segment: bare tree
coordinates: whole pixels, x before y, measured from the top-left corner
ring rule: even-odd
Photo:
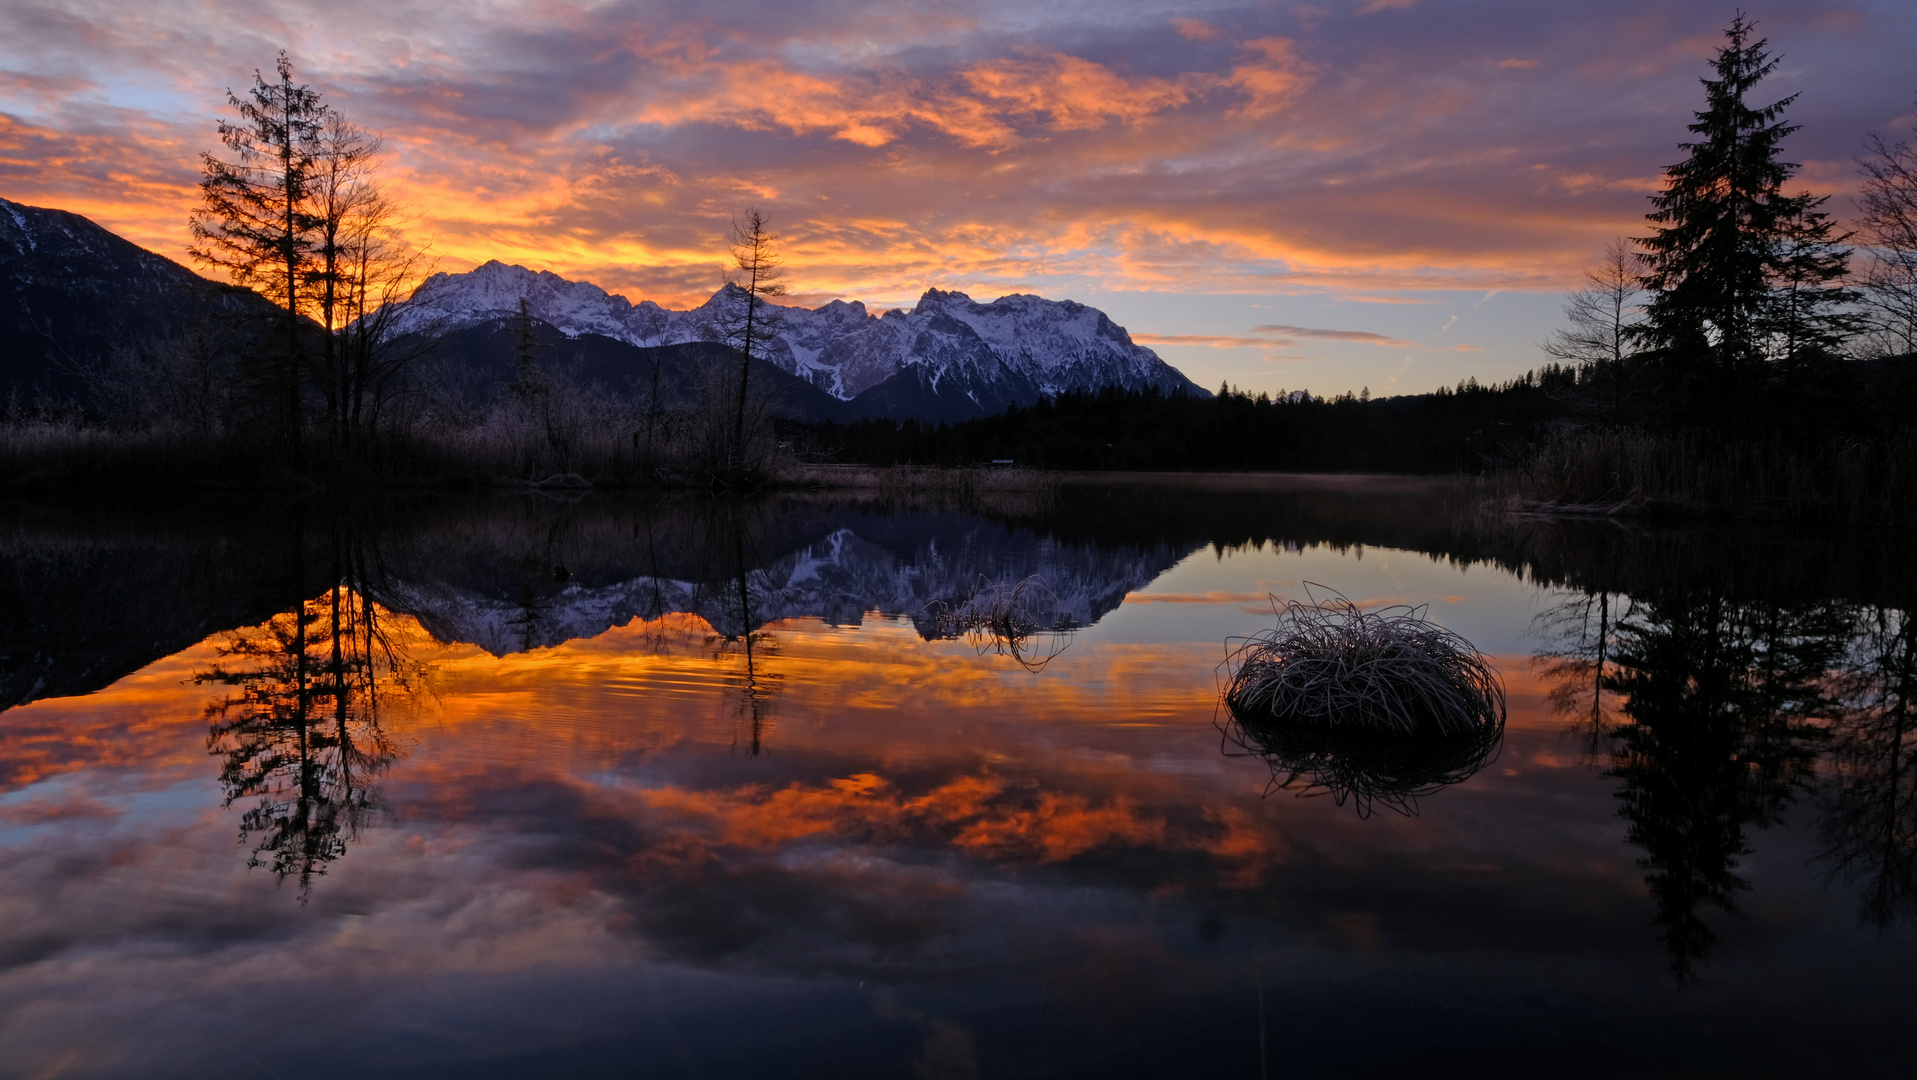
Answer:
[[[1638,282],[1639,257],[1625,240],[1615,239],[1608,243],[1597,267],[1585,272],[1585,285],[1571,294],[1564,309],[1568,326],[1553,333],[1541,346],[1547,355],[1577,367],[1586,379],[1594,373],[1611,383],[1613,420],[1619,411],[1624,369],[1636,320],[1643,297]]]
[[[1901,139],[1888,139],[1874,133],[1867,138],[1865,153],[1857,159],[1865,178],[1860,203],[1859,230],[1869,250],[1869,260],[1863,276],[1863,290],[1878,329],[1885,339],[1886,352],[1917,352],[1917,146]]]
[[[407,219],[396,205],[369,183],[365,197],[358,199],[346,219],[337,272],[335,358],[338,382],[339,416],[344,445],[363,456],[378,442],[389,421],[388,412],[400,391],[415,387],[410,373],[433,351],[437,337],[444,329],[444,320],[411,321],[402,333],[400,318],[433,270],[426,251],[408,242],[400,231]]]
[[[785,295],[780,258],[777,248],[779,237],[770,231],[768,218],[758,208],[751,208],[742,219],[734,218],[729,238],[736,274],[728,274],[727,283],[736,294],[736,310],[729,313],[725,336],[742,352],[729,464],[742,466],[745,446],[749,374],[755,349],[763,351],[764,343],[776,332],[777,312],[766,298]]]
[[[310,311],[324,330],[322,390],[327,402],[329,438],[337,445],[349,440],[348,399],[351,376],[342,356],[340,331],[353,316],[353,277],[368,260],[366,246],[375,239],[381,220],[390,216],[390,207],[371,180],[383,141],[330,108],[321,120],[309,190],[315,227],[313,264],[307,272]]]

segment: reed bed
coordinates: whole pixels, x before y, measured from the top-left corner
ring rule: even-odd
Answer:
[[[1339,805],[1353,798],[1363,816],[1377,803],[1410,814],[1417,798],[1469,777],[1490,760],[1501,740],[1506,711],[1502,682],[1486,658],[1465,639],[1427,619],[1427,607],[1396,606],[1367,613],[1339,594],[1321,602],[1309,593],[1307,601],[1273,601],[1276,626],[1235,644],[1225,663],[1222,701],[1230,718],[1222,726],[1227,741],[1271,764],[1274,790],[1302,784],[1305,794],[1328,792]]]
[[[1693,433],[1654,434],[1632,429],[1592,427],[1560,433],[1544,441],[1508,479],[1514,488],[1511,506],[1523,510],[1624,515],[1695,515],[1898,525],[1917,525],[1917,438],[1906,432],[1889,438],[1835,440],[1816,445],[1792,444],[1779,440],[1730,440]]]

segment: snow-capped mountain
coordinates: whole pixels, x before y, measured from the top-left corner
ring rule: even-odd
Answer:
[[[960,293],[931,289],[913,309],[871,314],[861,302],[834,301],[817,309],[774,307],[774,331],[763,358],[845,402],[867,395],[888,407],[866,410],[878,416],[927,399],[944,406],[932,411],[989,413],[1048,394],[1113,387],[1207,394],[1149,349],[1138,345],[1099,309],[1017,293],[983,305]],[[572,336],[598,334],[641,347],[722,340],[721,317],[741,301],[736,287],[724,286],[699,308],[676,312],[648,300],[635,305],[592,284],[494,261],[463,274],[439,274],[428,280],[400,317],[400,328],[454,328],[517,314],[522,298],[530,315]]]

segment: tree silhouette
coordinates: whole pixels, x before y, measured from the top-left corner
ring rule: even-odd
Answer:
[[[1872,607],[1859,616],[1860,630],[1834,680],[1833,693],[1840,703],[1833,722],[1830,755],[1832,773],[1826,788],[1827,809],[1820,826],[1825,847],[1820,855],[1834,876],[1864,881],[1863,910],[1867,921],[1884,928],[1917,906],[1917,711],[1913,711],[1912,697],[1917,691],[1917,622],[1905,611]]]
[[[1859,200],[1859,225],[1872,256],[1865,274],[1865,291],[1884,337],[1883,350],[1890,353],[1917,352],[1917,146],[1907,140],[1871,134],[1857,163],[1865,177]]]
[[[1613,240],[1596,268],[1585,273],[1585,284],[1569,296],[1564,313],[1570,326],[1557,331],[1541,346],[1547,355],[1583,369],[1585,377],[1579,380],[1580,391],[1599,381],[1610,383],[1610,412],[1613,423],[1621,418],[1625,365],[1632,350],[1642,296],[1638,281],[1638,257],[1624,240]]]
[[[1768,362],[1806,345],[1833,343],[1850,325],[1844,309],[1855,297],[1842,286],[1848,255],[1822,206],[1826,198],[1782,191],[1798,167],[1781,159],[1781,141],[1798,128],[1780,119],[1796,94],[1762,107],[1749,104],[1746,97],[1777,67],[1764,39],[1753,40],[1755,26],[1740,13],[1725,32],[1726,42],[1711,63],[1716,77],[1703,79],[1707,102],[1689,128],[1697,140],[1680,144],[1689,157],[1667,169],[1665,190],[1653,197],[1652,235],[1639,241],[1644,250],[1642,283],[1651,294],[1638,336],[1675,366],[1686,407],[1720,399],[1727,386],[1748,386]]]
[[[1613,673],[1602,678],[1602,688],[1624,696],[1617,746],[1606,774],[1618,779],[1619,812],[1628,822],[1627,839],[1645,852],[1639,862],[1658,911],[1654,921],[1676,977],[1684,982],[1717,947],[1719,938],[1703,917],[1709,906],[1737,915],[1736,894],[1749,886],[1737,873],[1739,860],[1751,853],[1746,831],[1770,825],[1808,787],[1830,705],[1823,682],[1849,636],[1849,614],[1839,605],[1736,605],[1714,595],[1679,595],[1639,603],[1633,616],[1618,624]]]
[[[411,667],[382,624],[378,607],[337,573],[332,586],[318,598],[302,602],[259,627],[233,633],[219,650],[220,663],[194,676],[195,684],[219,684],[234,690],[208,706],[208,751],[221,759],[220,779],[227,807],[243,800],[258,800],[241,816],[241,841],[253,846],[248,866],[270,868],[279,879],[297,878],[302,897],[381,807],[375,781],[398,754],[381,718],[382,705],[397,691],[404,692]],[[337,546],[351,556],[351,545],[336,538]],[[296,571],[304,556],[296,553]]]
[[[776,330],[777,311],[766,298],[785,295],[778,244],[779,237],[770,230],[768,217],[755,207],[741,219],[734,219],[729,238],[736,276],[729,275],[727,281],[736,293],[736,310],[727,313],[726,338],[742,352],[728,465],[744,468],[750,362]]]
[[[201,206],[191,215],[192,257],[200,263],[226,271],[237,285],[252,287],[282,308],[285,326],[286,433],[295,467],[302,465],[301,370],[301,306],[313,264],[314,231],[321,222],[309,198],[326,115],[319,93],[308,85],[294,83],[292,63],[283,49],[276,60],[277,82],[269,82],[256,70],[254,86],[246,98],[228,91],[228,100],[241,122],[219,121],[220,140],[232,151],[231,161],[202,153]]]

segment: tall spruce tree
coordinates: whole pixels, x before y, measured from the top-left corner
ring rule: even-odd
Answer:
[[[1652,235],[1642,239],[1643,285],[1651,294],[1638,337],[1672,364],[1693,388],[1708,379],[1718,391],[1745,385],[1778,359],[1805,345],[1833,345],[1846,328],[1842,308],[1855,297],[1842,287],[1849,256],[1822,206],[1825,199],[1806,192],[1788,196],[1782,188],[1799,167],[1780,158],[1782,140],[1798,129],[1781,118],[1797,94],[1757,108],[1747,102],[1752,90],[1778,66],[1752,24],[1740,11],[1724,34],[1727,40],[1712,62],[1715,78],[1705,78],[1706,106],[1688,128],[1698,139],[1680,145],[1690,156],[1667,169],[1665,190],[1653,197]]]
[[[276,61],[277,81],[269,82],[256,70],[254,88],[244,97],[229,91],[229,102],[241,119],[218,123],[220,139],[232,152],[231,161],[203,153],[202,206],[191,215],[192,257],[199,263],[226,271],[236,284],[251,287],[282,308],[285,320],[285,430],[295,468],[303,468],[301,398],[301,310],[312,263],[314,230],[321,222],[308,201],[326,108],[310,85],[294,83],[291,61],[282,49]]]

